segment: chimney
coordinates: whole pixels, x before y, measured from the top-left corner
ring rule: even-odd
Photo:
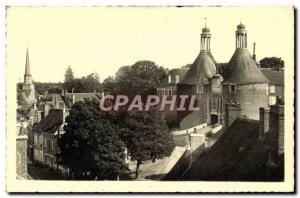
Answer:
[[[261,107],[259,110],[260,114],[259,115],[259,138],[262,139],[263,139],[264,135],[269,131],[269,120],[270,112],[270,108],[266,107]]]
[[[256,52],[255,51],[256,43],[254,41],[253,46],[253,60],[256,61]]]
[[[270,144],[270,153],[272,161],[276,162],[279,156],[284,153],[284,105],[272,105],[270,109],[269,131],[270,135],[269,146]]]
[[[65,120],[68,115],[69,115],[69,111],[67,111],[64,107],[62,111],[63,111],[63,125],[65,122]]]
[[[48,103],[44,104],[44,116],[45,118],[48,114],[50,109],[49,108],[48,104],[46,104]]]

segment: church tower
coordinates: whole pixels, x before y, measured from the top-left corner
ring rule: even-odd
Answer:
[[[21,106],[31,106],[36,103],[35,93],[34,86],[32,79],[32,76],[30,71],[30,67],[29,52],[27,47],[26,56],[25,70],[24,77],[24,81],[22,87],[21,92],[18,99],[18,104]]]

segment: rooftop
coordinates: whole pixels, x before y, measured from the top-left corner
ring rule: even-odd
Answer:
[[[207,151],[201,154],[197,160],[192,165],[192,166],[183,177],[182,180],[231,181],[259,181],[278,180],[282,180],[282,166],[279,166],[273,175],[268,175],[267,172],[270,171],[266,166],[268,159],[267,154],[266,143],[258,139],[259,135],[259,122],[257,121],[244,118],[238,118],[221,136],[219,140]]]
[[[186,84],[194,84],[203,83],[204,78],[209,79],[213,77],[216,73],[216,66],[213,59],[212,59],[210,54],[205,51],[200,51],[199,55],[198,56],[194,62],[191,67],[188,71],[185,77],[181,83]]]
[[[40,121],[40,122],[33,126],[33,130],[41,131],[45,132],[54,133],[60,128],[63,123],[63,110],[61,109],[51,109],[46,117]]]
[[[268,68],[261,68],[262,73],[269,79],[270,83],[270,84],[279,85],[283,85],[284,83],[284,69],[279,69],[279,70]]]
[[[240,84],[262,83],[269,83],[269,81],[263,73],[258,67],[256,63],[251,56],[247,49],[241,48],[237,48],[230,60],[229,63],[222,67],[223,71],[224,82],[230,82]]]

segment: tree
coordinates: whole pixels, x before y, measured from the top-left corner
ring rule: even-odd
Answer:
[[[74,80],[74,76],[71,66],[68,66],[67,70],[66,68],[65,77],[65,81],[63,82],[69,83],[67,82],[72,82]]]
[[[99,75],[96,73],[92,73],[87,76],[80,79],[81,83],[81,89],[76,88],[78,89],[75,91],[80,92],[86,92],[88,93],[93,92],[97,92],[102,91],[102,87],[100,82],[99,81]]]
[[[97,101],[85,100],[87,101],[75,103],[72,107],[69,115],[66,119],[66,124],[64,128],[65,132],[61,137],[58,142],[59,151],[57,155],[59,164],[69,168],[76,179],[115,180],[120,175],[126,172],[129,169],[125,163],[125,157],[124,153],[125,149],[125,145],[118,136],[119,126],[113,123],[116,112],[105,112],[100,110],[98,106],[99,105]]]
[[[72,69],[71,66],[68,66],[67,70],[66,68],[64,83],[64,89],[65,89],[69,92],[71,92],[74,82],[75,78],[74,80],[74,74]]]
[[[103,84],[103,91],[105,92],[116,93],[117,91],[117,84],[115,79],[113,78],[115,77],[110,76],[108,77],[104,80],[102,84]]]
[[[284,67],[284,61],[280,59],[282,58],[273,57],[269,58],[271,57],[267,57],[263,58],[263,59],[258,62],[260,62],[260,66],[261,68],[265,68],[280,69]]]
[[[44,92],[48,92],[50,94],[60,94],[62,90],[63,86],[63,83],[59,82],[55,83],[48,82],[50,83],[34,82],[36,92],[38,95],[42,95],[46,93]]]
[[[134,64],[131,66],[126,66],[122,67],[117,71],[116,76],[116,80],[118,89],[120,93],[133,94],[155,93],[158,86],[166,76],[166,72],[163,67],[160,67],[156,65],[153,61],[149,61],[145,60],[143,61],[139,61]]]
[[[120,134],[121,139],[125,142],[128,152],[132,159],[137,161],[135,174],[137,179],[139,176],[139,170],[140,166],[143,162],[147,160],[152,160],[154,163],[156,159],[160,159],[167,156],[170,156],[174,148],[174,143],[171,135],[165,123],[159,116],[157,112],[152,112],[130,111],[128,112],[121,112],[118,124],[119,123],[121,129]]]
[[[98,74],[96,73],[92,73],[86,76],[79,78],[74,78],[71,68],[69,67],[66,72],[65,76],[64,89],[66,89],[68,92],[85,93],[99,92],[102,91],[102,86],[99,80],[100,79]]]

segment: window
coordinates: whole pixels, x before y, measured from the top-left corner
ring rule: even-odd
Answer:
[[[175,82],[176,84],[179,83],[179,75],[176,75],[175,79],[176,77]]]
[[[269,88],[269,93],[275,93],[275,86],[274,85],[270,85]]]
[[[269,105],[275,105],[276,103],[276,96],[269,96]]]
[[[48,148],[47,139],[44,139],[44,148],[48,149],[46,148]]]
[[[236,93],[236,85],[234,84],[229,84],[229,92],[232,93]]]
[[[168,78],[168,83],[171,83],[171,75],[169,73]]]
[[[172,95],[172,90],[168,90],[168,95]]]
[[[39,144],[43,144],[43,139],[41,135],[39,137]]]
[[[34,134],[34,145],[37,145],[37,138],[38,140],[37,134]]]
[[[203,93],[203,85],[197,85],[196,89],[198,90],[196,90],[197,94],[199,94]]]

